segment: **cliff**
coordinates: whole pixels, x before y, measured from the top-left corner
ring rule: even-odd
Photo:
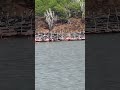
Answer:
[[[99,12],[106,13],[107,15],[107,12],[108,14],[110,9],[114,11],[112,12],[115,12],[115,9],[120,9],[120,0],[86,0],[85,4],[86,14],[87,15],[88,14],[92,14],[94,12],[96,14],[101,13]]]

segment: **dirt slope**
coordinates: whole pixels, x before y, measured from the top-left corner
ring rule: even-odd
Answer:
[[[70,22],[72,22],[68,24],[68,23],[63,24],[61,23],[56,23],[52,31],[55,32],[62,32],[60,31],[67,32],[73,32],[80,31],[84,30],[84,25],[81,21],[81,19],[71,18],[70,17]],[[44,18],[40,17],[37,17],[36,20],[36,32],[48,32],[49,31],[47,23],[46,23]]]

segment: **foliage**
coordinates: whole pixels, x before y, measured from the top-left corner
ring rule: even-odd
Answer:
[[[50,8],[51,8],[51,10],[55,12],[55,13],[59,18],[61,20],[68,20],[68,18],[73,17],[82,17],[83,13],[82,15],[83,11],[82,10],[84,0],[35,0],[35,14],[37,15],[44,16],[44,12]]]
[[[54,11],[51,11],[50,7],[48,11],[47,9],[45,13],[44,14],[44,15],[46,19],[46,21],[49,27],[49,30],[52,30],[54,26],[54,24],[57,20],[57,16],[55,16]]]

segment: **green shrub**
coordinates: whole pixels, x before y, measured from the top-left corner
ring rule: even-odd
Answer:
[[[79,1],[80,0],[76,1],[78,0],[35,0],[35,14],[38,15],[43,16],[47,9],[48,10],[50,7],[55,13],[60,18],[58,19],[65,21],[63,20],[67,21],[65,20],[69,19],[69,15],[71,15],[71,17],[81,17],[82,14],[80,4],[82,2],[83,4],[83,1]]]

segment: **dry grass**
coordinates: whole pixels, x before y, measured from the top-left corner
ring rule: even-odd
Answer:
[[[54,28],[53,28],[52,32],[79,32],[84,30],[84,28],[85,24],[81,22],[81,19],[79,18],[80,19],[72,18],[70,20],[71,23],[67,24],[69,23],[61,24],[63,23],[59,23],[55,24]],[[38,17],[36,20],[36,32],[48,32],[49,31],[48,26],[45,22],[44,18]]]

